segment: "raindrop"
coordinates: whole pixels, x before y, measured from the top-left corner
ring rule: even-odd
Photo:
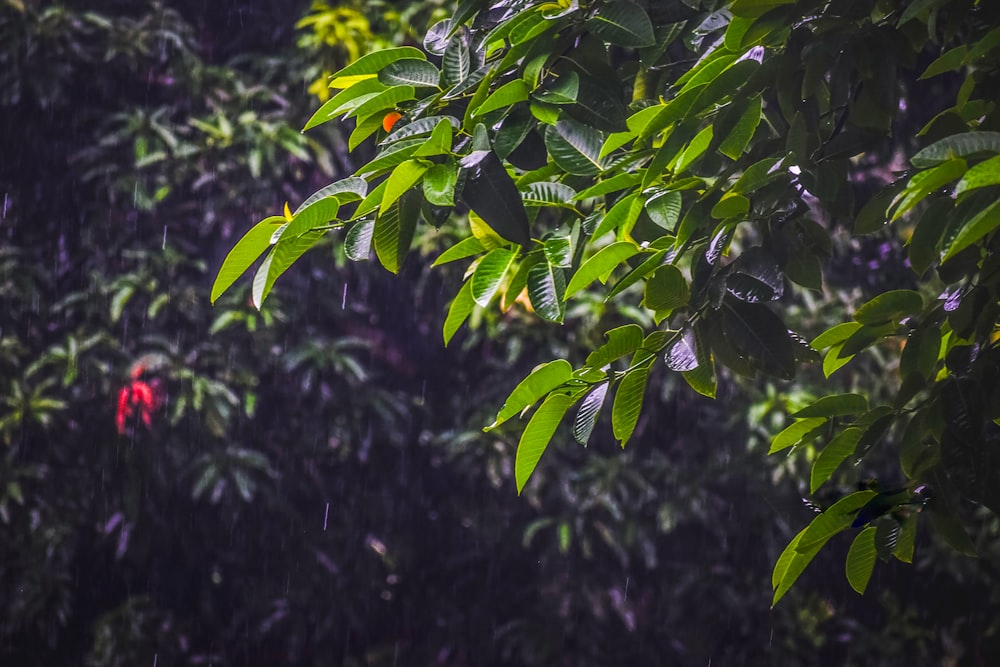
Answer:
[[[342,296],[342,302],[341,307],[343,311],[346,307],[346,301],[347,295],[348,285],[346,282],[343,287]]]
[[[323,531],[327,531],[330,504],[331,503],[327,502],[325,507],[325,511],[323,525]]]
[[[168,226],[164,225],[163,230],[162,245],[160,249],[165,250],[167,235],[167,227]]]

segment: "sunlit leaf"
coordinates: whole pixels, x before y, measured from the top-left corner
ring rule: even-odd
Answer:
[[[525,378],[518,384],[505,401],[493,423],[484,430],[489,430],[495,428],[507,420],[516,415],[571,379],[573,370],[571,365],[565,360],[559,359],[538,366]]]

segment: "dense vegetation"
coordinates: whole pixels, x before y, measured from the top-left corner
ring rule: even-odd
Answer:
[[[541,306],[536,287],[505,311],[471,306],[448,346],[441,344],[446,314],[466,271],[457,261],[428,272],[425,266],[471,235],[461,196],[455,216],[428,208],[406,244],[384,232],[385,216],[364,220],[345,250],[342,233],[315,235],[316,248],[286,273],[259,311],[262,292],[238,285],[209,306],[218,267],[252,222],[368,165],[390,142],[352,141],[352,123],[328,123],[299,133],[316,108],[332,98],[327,77],[370,50],[424,43],[425,27],[453,13],[453,6],[435,3],[6,2],[0,9],[0,662],[19,665],[227,664],[893,664],[985,660],[996,654],[996,526],[993,517],[963,498],[956,513],[974,528],[978,559],[939,550],[923,527],[912,565],[878,568],[866,596],[857,598],[842,579],[849,540],[837,537],[774,610],[769,581],[774,560],[812,513],[799,501],[816,454],[811,442],[784,459],[764,456],[790,415],[830,391],[820,372],[803,365],[796,381],[735,379],[719,363],[714,401],[690,390],[683,376],[655,363],[627,449],[614,419],[597,421],[587,449],[560,431],[529,483],[517,497],[515,456],[520,430],[507,425],[482,433],[517,380],[541,361],[567,358],[579,367],[612,326],[653,327],[656,311],[640,283],[607,302],[598,284]],[[473,227],[511,266],[535,261],[555,281],[592,256],[578,211],[597,224],[615,191],[576,204],[546,196],[600,179],[565,173],[560,158],[537,178],[510,152],[494,159],[497,133],[516,119],[537,150],[559,142],[531,112],[531,103],[565,128],[575,101],[551,92],[552,64],[539,62],[539,89],[516,83],[525,54],[492,76],[479,99],[509,83],[523,100],[472,109],[460,98],[454,142],[433,160],[446,187],[461,155],[487,149],[478,166],[499,179],[513,172],[527,193],[530,237],[506,240],[491,207],[462,196],[486,221]],[[844,233],[854,213],[830,210],[815,183],[805,186],[816,227],[830,233],[823,294],[783,286],[777,303],[790,326],[812,336],[854,313],[857,306],[886,289],[919,287],[899,244],[910,228],[909,216],[863,240]],[[894,135],[871,157],[838,165],[860,205],[895,156],[938,137],[913,140],[916,129],[961,91],[962,75],[948,74],[898,91],[910,111],[892,115]],[[689,68],[729,25],[716,3],[671,4],[670,16],[647,9],[668,57]],[[635,45],[614,45],[606,51],[626,123],[645,100],[671,99],[681,74],[675,67],[634,68]],[[777,149],[770,127],[784,137],[771,97],[762,96],[759,147],[730,164],[722,152],[689,163],[703,182],[711,163],[737,165],[703,203],[703,184],[661,196],[710,217],[733,176]],[[832,378],[889,405],[898,392],[893,337],[863,354]],[[730,280],[742,249],[767,239],[758,190],[742,194],[761,220],[742,226],[706,280]],[[447,72],[456,52],[482,75],[475,36],[492,29],[468,4],[467,31],[449,56],[440,24],[441,59],[402,52]],[[955,22],[937,21],[945,44],[976,44],[992,23],[988,16],[955,10]],[[368,130],[385,140],[385,115],[400,112],[394,133],[421,122],[413,97],[374,107]],[[598,6],[532,9],[564,37],[590,30],[581,12]],[[872,449],[860,469],[888,480],[902,425],[886,428],[888,446]],[[614,244],[650,241],[662,230],[648,205]],[[822,507],[854,488],[859,476],[841,469],[814,498]],[[942,50],[931,40],[897,69],[903,86]],[[940,137],[952,131],[956,113],[991,130],[992,104],[942,115]],[[978,74],[966,103],[990,92],[988,58],[954,66]],[[989,354],[970,359],[972,376],[948,372],[949,381],[989,383]],[[358,237],[374,232],[374,255],[404,277],[348,260],[367,256]],[[510,267],[495,288],[516,302]],[[701,127],[726,108],[691,113]],[[686,255],[706,248],[697,226]],[[932,2],[913,19],[926,33]],[[837,131],[856,132],[850,116]]]

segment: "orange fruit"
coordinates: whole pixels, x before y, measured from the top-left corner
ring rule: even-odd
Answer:
[[[393,126],[400,120],[403,115],[396,111],[390,111],[384,118],[382,124],[383,128],[386,132],[390,132]]]

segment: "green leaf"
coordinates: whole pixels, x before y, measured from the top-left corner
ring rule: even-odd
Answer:
[[[854,453],[864,432],[862,428],[852,427],[846,429],[833,438],[823,449],[814,461],[811,472],[810,485],[811,493],[815,493],[820,486],[830,478],[843,461]]]
[[[423,194],[428,203],[437,206],[453,206],[455,190],[458,178],[458,170],[456,165],[447,162],[434,165],[424,173],[423,182]]]
[[[794,376],[797,364],[792,343],[784,323],[762,304],[745,303],[728,297],[721,308],[723,329],[722,336],[737,356],[746,360],[756,369],[770,375],[784,379],[790,379]],[[713,342],[712,348],[718,358],[729,366],[729,357],[721,357],[723,351]]]
[[[773,9],[786,5],[795,4],[796,0],[735,0],[731,6],[731,10],[734,16],[745,18],[756,18]]]
[[[293,213],[293,218],[317,202],[327,198],[335,197],[340,204],[363,198],[366,194],[368,185],[364,179],[353,177],[348,177],[328,185],[318,190],[305,200]]]
[[[982,152],[1000,153],[1000,132],[983,131],[952,135],[936,142],[918,152],[911,160],[913,166],[922,169],[930,168],[956,158],[964,158]]]
[[[380,114],[373,114],[373,115],[357,123],[356,127],[351,133],[348,139],[348,149],[352,152],[366,140],[380,130],[383,125],[383,116]]]
[[[544,91],[534,93],[533,98],[544,103],[558,105],[575,103],[579,94],[580,84],[579,74],[574,70],[569,70],[557,75],[546,87]]]
[[[711,142],[713,135],[713,127],[710,125],[701,130],[691,141],[678,158],[674,171],[675,176],[682,174],[705,152]]]
[[[554,393],[548,396],[529,421],[519,441],[515,458],[515,480],[517,489],[520,494],[534,470],[568,409],[580,398],[580,391],[572,393]]]
[[[574,197],[575,200],[582,201],[587,199],[617,192],[638,185],[642,178],[640,174],[636,173],[623,173],[604,180],[600,181],[594,185],[579,192]]]
[[[440,72],[433,64],[422,58],[404,58],[391,63],[379,71],[378,76],[379,81],[386,85],[393,86],[409,85],[415,87],[438,87],[440,76]]]
[[[212,287],[210,299],[213,304],[264,252],[270,245],[270,240],[275,231],[287,221],[281,216],[270,216],[259,222],[247,232],[234,246],[229,252],[220,268]]]
[[[680,192],[668,191],[651,196],[646,202],[645,207],[647,213],[654,223],[665,230],[672,231],[675,227],[679,219],[682,203],[682,197]]]
[[[923,301],[920,293],[910,290],[891,290],[875,297],[863,305],[855,312],[854,320],[864,325],[875,326],[890,322],[898,323],[902,319],[919,313],[923,307]]]
[[[811,433],[826,423],[828,419],[821,417],[810,417],[795,421],[775,436],[772,441],[768,454],[773,454],[800,443],[804,437]]]
[[[606,331],[607,342],[589,354],[586,360],[586,366],[599,369],[624,356],[633,354],[641,347],[643,340],[643,329],[634,323]]]
[[[649,359],[641,365],[630,369],[622,379],[616,391],[612,408],[612,426],[614,437],[620,441],[620,445],[623,449],[634,432],[641,411],[650,368],[656,357]]]
[[[482,253],[485,249],[483,245],[479,239],[475,237],[467,237],[446,250],[436,259],[432,265],[434,267],[454,261],[462,259]]]
[[[853,230],[855,234],[862,235],[876,232],[882,229],[888,222],[887,213],[889,206],[895,195],[895,190],[890,187],[882,190],[870,199],[862,208],[855,219]]]
[[[548,262],[554,266],[560,268],[571,268],[573,257],[573,248],[570,236],[558,236],[546,239],[543,246],[543,253]]]
[[[391,169],[412,157],[414,153],[426,140],[420,137],[406,139],[388,146],[369,162],[358,169],[355,174],[369,179]],[[381,184],[370,192],[369,196],[382,185]],[[375,203],[381,203],[380,199]]]
[[[824,543],[834,535],[851,526],[859,510],[867,504],[877,493],[872,490],[864,490],[850,494],[839,500],[812,520],[802,537],[797,548],[801,552],[809,549],[817,543]]]
[[[721,200],[714,205],[710,213],[712,217],[720,220],[740,216],[744,216],[748,213],[750,206],[750,200],[743,196],[738,194],[727,193]]]
[[[538,366],[517,385],[505,401],[492,424],[488,425],[484,430],[492,430],[551,392],[564,384],[572,378],[573,370],[568,361],[562,359],[558,359]]]
[[[821,548],[823,544],[817,545],[805,553],[798,552],[798,544],[808,527],[803,529],[792,539],[780,555],[775,564],[772,574],[772,586],[774,593],[772,604],[772,609],[790,588]]]
[[[608,274],[616,267],[626,260],[640,252],[639,248],[633,242],[615,242],[600,250],[582,264],[579,269],[575,272],[570,280],[565,292],[565,298],[567,299],[589,285],[600,277]]]
[[[510,106],[528,99],[529,87],[528,83],[522,79],[518,78],[511,81],[505,84],[489,95],[472,113],[473,117],[484,115],[492,111]]]
[[[476,166],[472,176],[466,183],[461,196],[472,210],[476,213],[495,231],[506,240],[526,246],[530,243],[530,235],[529,222],[518,190],[514,182],[496,155],[490,151]]]
[[[606,381],[597,385],[584,399],[581,404],[574,422],[573,431],[574,437],[579,444],[586,446],[595,427],[606,397],[610,382]]]
[[[957,197],[967,191],[983,187],[1000,184],[1000,156],[996,156],[980,163],[969,169],[955,187],[954,196]]]
[[[868,411],[868,401],[866,396],[853,393],[845,393],[825,396],[819,399],[808,406],[789,416],[797,419],[821,417],[827,418],[859,414]]]
[[[467,280],[462,287],[450,305],[443,327],[443,337],[446,347],[464,321],[471,315],[476,306],[471,291],[471,280]]]
[[[279,240],[272,251],[258,269],[254,279],[252,291],[252,301],[255,307],[259,309],[271,290],[277,278],[282,274],[300,257],[317,243],[327,233],[323,231],[313,231],[288,238],[283,238]]]
[[[936,326],[928,326],[911,332],[900,357],[900,372],[903,377],[913,374],[925,379],[929,378],[935,370],[940,353],[942,336],[940,328]]]
[[[747,167],[729,191],[734,194],[741,193],[752,193],[775,180],[786,176],[787,172],[783,167],[783,158],[765,158]]]
[[[690,290],[687,282],[678,268],[670,264],[665,264],[657,269],[648,280],[645,288],[643,305],[647,308],[656,312],[668,311],[687,306],[690,296]]]
[[[374,75],[391,63],[404,59],[426,59],[426,55],[417,48],[405,46],[378,50],[363,56],[344,68],[333,74],[331,83],[331,87],[338,88],[347,87],[339,84],[348,82],[350,78],[367,75]]]
[[[309,119],[302,130],[304,132],[330,120],[341,114],[352,110],[361,104],[364,100],[354,102],[360,98],[369,99],[376,94],[386,90],[386,86],[375,77],[356,84],[332,97],[319,108]]]
[[[417,216],[411,205],[404,200],[388,209],[381,211],[375,222],[373,237],[376,255],[384,267],[392,273],[398,273],[404,259],[409,250],[415,230]]]
[[[640,193],[636,192],[620,198],[606,213],[592,233],[592,237],[596,239],[611,231],[619,230],[619,240],[630,233],[642,212],[643,204]]]
[[[846,576],[852,588],[859,594],[864,594],[872,574],[876,558],[876,547],[875,538],[877,529],[873,526],[869,526],[860,532],[853,541],[848,553],[846,561]]]
[[[835,372],[851,361],[855,355],[850,355],[842,356],[842,352],[844,345],[844,341],[831,347],[824,357],[823,362],[823,367],[824,377],[829,378]]]
[[[571,202],[575,199],[576,191],[569,186],[562,183],[546,181],[530,183],[527,189],[522,191],[522,200],[526,206],[554,206],[567,208],[571,210],[575,210]]]
[[[637,5],[625,0],[612,0],[599,6],[598,11],[587,22],[587,28],[593,33],[605,41],[619,46],[630,47],[641,47],[654,45],[655,41],[652,24],[646,12]]]
[[[967,168],[966,161],[962,159],[953,159],[926,171],[919,172],[911,178],[905,189],[896,196],[892,203],[893,212],[890,220],[894,221],[918,204],[929,195],[963,175]]]
[[[496,248],[487,253],[480,261],[471,279],[473,300],[480,306],[487,307],[492,300],[505,276],[516,258],[517,252],[504,248]]]
[[[451,152],[452,144],[453,131],[457,126],[458,120],[448,116],[440,117],[434,118],[442,118],[434,128],[429,139],[418,147],[413,154],[414,157],[428,157],[440,155],[447,155]]]
[[[957,70],[965,64],[965,60],[969,50],[968,45],[962,45],[951,49],[934,60],[925,70],[917,80],[924,80],[948,72]]]
[[[562,323],[564,315],[564,306],[563,299],[566,287],[564,274],[562,269],[553,266],[546,260],[537,264],[529,270],[527,285],[529,299],[535,312],[544,319],[553,322]]]
[[[450,39],[444,52],[442,62],[445,82],[451,85],[456,85],[464,81],[468,78],[471,71],[472,55],[468,43],[469,39],[467,31],[463,29]]]
[[[428,134],[432,134],[436,131],[447,131],[447,144],[443,147],[448,150],[451,146],[451,131],[444,130],[443,126],[455,129],[459,127],[460,121],[452,116],[437,115],[420,118],[405,124],[397,124],[392,131],[379,145],[387,145],[403,139]]]
[[[373,116],[378,116],[381,124],[384,113],[395,109],[399,103],[415,99],[415,89],[411,86],[395,86],[377,94],[349,112],[346,117],[356,117],[363,120]]]
[[[699,322],[694,328],[697,358],[697,367],[687,371],[682,371],[682,376],[690,387],[700,394],[713,399],[716,397],[717,385],[714,360],[711,354],[709,345],[704,334],[703,325]]]
[[[917,515],[911,514],[902,518],[900,531],[894,548],[892,554],[900,561],[906,563],[912,563],[914,551],[917,525]]]
[[[950,259],[966,248],[979,241],[992,232],[1000,225],[1000,200],[997,200],[964,223],[944,254],[941,261],[944,262]]]
[[[421,178],[432,164],[426,160],[410,159],[395,167],[388,177],[379,210],[387,211],[402,195],[413,187]]]
[[[842,343],[862,327],[861,323],[853,322],[848,322],[835,325],[811,341],[810,344],[815,350],[819,351],[837,344]]]
[[[553,126],[546,126],[544,138],[547,149],[555,163],[562,169],[571,174],[590,176],[598,174],[603,168],[603,163],[599,156],[603,139],[601,132],[571,119],[560,120]]]
[[[697,368],[699,364],[699,356],[695,333],[692,329],[688,328],[670,347],[665,356],[665,364],[672,370],[682,372],[688,372]]]
[[[762,111],[762,96],[758,95],[749,101],[746,108],[737,121],[733,128],[718,147],[718,151],[731,159],[736,160],[740,158],[751,140],[760,122]]]
[[[356,223],[349,229],[345,237],[345,253],[350,260],[354,261],[363,261],[368,260],[370,256],[375,224],[375,220],[364,220]]]

